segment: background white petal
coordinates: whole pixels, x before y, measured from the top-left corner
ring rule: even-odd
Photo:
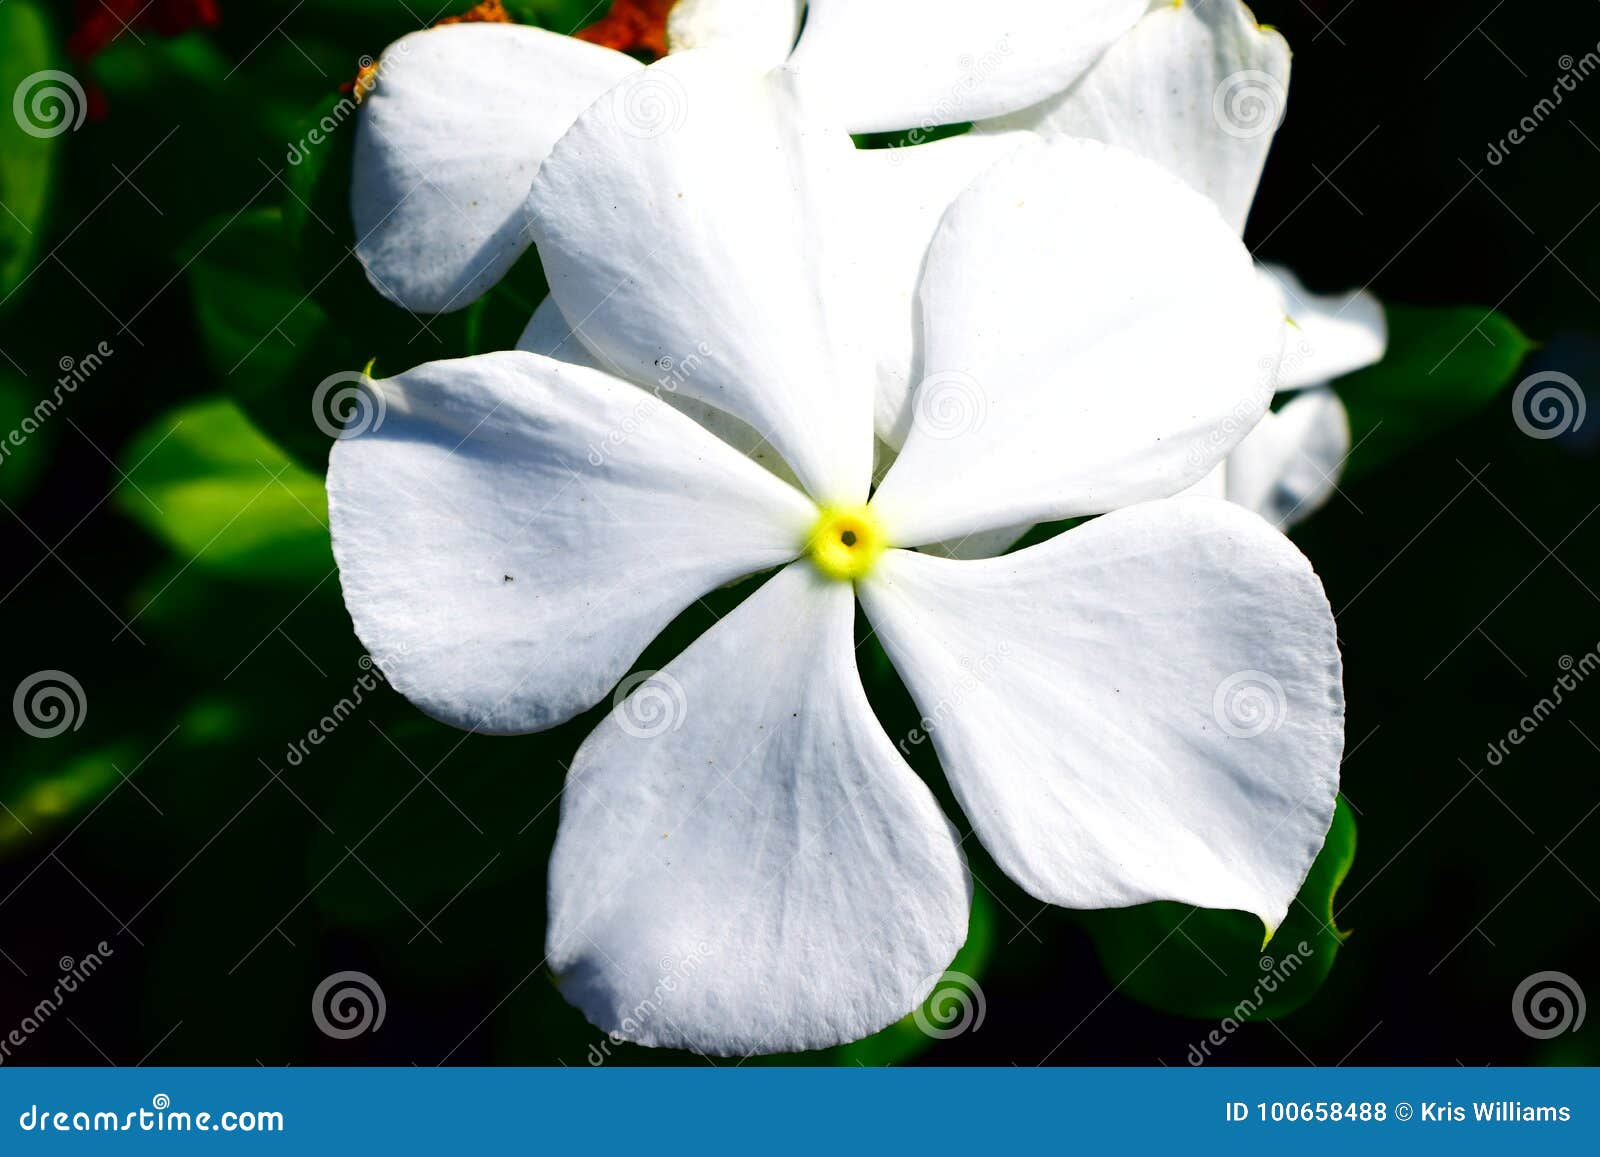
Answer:
[[[692,353],[685,363],[654,367],[658,373],[655,381],[635,383],[787,482],[799,486],[792,472],[766,439],[741,419],[697,399],[685,395],[678,388],[679,381],[697,372],[698,356]],[[569,363],[602,370],[623,378],[620,367],[604,365],[583,343],[580,335],[571,330],[553,297],[547,297],[535,311],[517,344],[516,349],[545,355]]]
[[[475,22],[414,32],[387,48],[379,63],[377,87],[363,102],[356,136],[351,198],[358,254],[375,289],[402,307],[434,314],[465,308],[496,283],[531,244],[521,208],[538,164],[585,106],[640,65],[621,53],[532,27]]]
[[[803,32],[790,62],[801,74],[805,91],[852,132],[920,129],[996,116],[1029,106],[1069,86],[1108,46],[1134,24],[1147,5],[1144,0],[858,0],[810,0]]]
[[[873,500],[894,542],[904,546],[958,538],[972,532],[1094,513],[1177,493],[1209,471],[1258,420],[1272,397],[1284,320],[1275,294],[1259,280],[1245,248],[1208,200],[1153,163],[1100,143],[1059,138],[1047,144],[1025,145],[986,171],[953,203],[930,248],[921,292],[926,374],[912,395],[912,424],[904,448]]]
[[[859,1039],[912,1012],[965,940],[971,886],[954,833],[927,788],[901,758],[869,708],[855,668],[851,587],[822,579],[807,561],[784,569],[634,695],[653,694],[655,704],[624,701],[580,748],[568,780],[550,872],[549,963],[563,992],[599,1028],[639,1043],[727,1055],[800,1051]]]
[[[424,365],[373,385],[377,419],[367,432],[335,443],[327,476],[334,549],[354,628],[392,684],[427,713],[452,725],[490,733],[523,733],[554,726],[601,700],[660,630],[697,597],[728,581],[795,558],[816,511],[804,497],[639,388],[595,371],[519,351]]]
[[[1310,292],[1292,272],[1282,266],[1263,264],[1259,270],[1280,294],[1289,323],[1278,388],[1290,389],[1323,384],[1381,361],[1386,352],[1388,337],[1386,313],[1378,299],[1364,289],[1343,294],[1321,295]]]
[[[517,350],[538,354],[571,364],[604,371],[616,377],[626,377],[615,369],[607,367],[584,346],[580,337],[567,323],[553,297],[547,297],[536,308],[516,345]]]
[[[985,131],[1022,128],[1098,140],[1125,147],[1167,168],[1218,203],[1225,218],[1242,234],[1275,132],[1285,112],[1290,74],[1290,47],[1278,32],[1258,26],[1248,8],[1237,0],[1204,0],[1156,5],[1071,88],[1031,108],[984,125]]]
[[[928,723],[927,729],[968,819],[997,863],[1033,896],[1074,908],[1116,907],[1161,899],[1257,913],[1270,928],[1280,923],[1324,839],[1333,815],[1343,741],[1341,666],[1331,611],[1308,562],[1287,539],[1255,515],[1227,502],[1184,498],[1143,505],[1102,517],[1030,549],[988,561],[953,561],[902,551],[889,552],[859,588],[868,616]]]
[[[845,133],[812,127],[799,118],[784,73],[758,74],[727,53],[704,49],[667,57],[598,100],[554,149],[535,180],[528,208],[554,298],[595,355],[637,381],[654,379],[657,362],[700,354],[702,366],[680,390],[741,418],[770,440],[819,502],[864,500],[872,469],[872,362],[862,336],[861,279],[850,268],[865,258],[851,229],[853,144]]]
[[[675,52],[710,46],[732,49],[742,54],[754,65],[766,68],[776,67],[784,62],[796,42],[804,0],[679,0],[669,13],[667,27],[668,50]]]
[[[919,548],[923,552],[941,557],[961,559],[978,559],[996,557],[1010,549],[1033,528],[1034,524],[1030,523],[1024,525],[977,532],[942,542],[927,544]]]
[[[1200,480],[1181,493],[1184,496],[1224,499],[1227,495],[1227,461],[1218,464],[1218,465]],[[1270,413],[1262,418],[1264,423],[1271,416]]]
[[[879,438],[894,450],[903,445],[911,420],[909,400],[911,385],[921,378],[922,332],[918,294],[928,250],[941,219],[955,198],[983,171],[1033,137],[1026,133],[979,135],[967,134],[925,144],[894,148],[857,150],[855,157],[858,204],[865,233],[864,243],[872,247],[874,258],[864,270],[882,274],[882,284],[872,286],[863,303],[871,312],[870,334],[877,361],[878,384],[874,424]]]
[[[1333,390],[1319,389],[1298,393],[1278,411],[1267,414],[1231,454],[1225,465],[1226,497],[1285,529],[1308,517],[1332,497],[1351,446],[1351,432],[1345,408]]]

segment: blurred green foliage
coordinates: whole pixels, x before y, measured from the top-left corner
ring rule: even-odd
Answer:
[[[83,107],[69,95],[59,100],[52,94],[61,91],[60,80],[40,79],[38,74],[59,68],[61,61],[51,37],[48,19],[36,5],[20,0],[0,8],[0,72],[0,92],[14,94],[39,113],[28,122],[39,127],[30,133],[16,117],[0,119],[0,200],[8,209],[0,218],[0,296],[8,296],[30,270],[46,225],[46,213],[61,133],[69,131],[73,118]]]
[[[411,10],[387,0],[312,0],[301,6],[227,3],[221,27],[174,38],[123,35],[92,63],[69,62],[62,43],[71,5],[9,0],[0,5],[0,93],[42,69],[67,66],[104,105],[104,118],[51,138],[0,126],[0,433],[21,428],[70,360],[113,349],[54,416],[0,461],[8,683],[46,667],[74,672],[88,693],[85,726],[49,741],[8,734],[0,767],[0,906],[28,939],[0,938],[31,969],[106,934],[132,950],[83,1014],[101,1044],[130,1064],[161,1041],[151,1062],[439,1062],[618,1063],[701,1063],[607,1042],[562,1000],[541,968],[545,873],[564,769],[597,712],[541,736],[491,740],[438,726],[381,685],[306,758],[295,747],[368,677],[334,577],[321,478],[331,440],[314,400],[320,383],[376,361],[375,373],[511,345],[546,286],[534,255],[475,307],[446,318],[414,317],[375,294],[350,250],[349,122],[308,148],[308,130],[339,105],[361,59],[417,26]],[[1428,1011],[1423,979],[1397,980],[1397,961],[1429,966],[1529,868],[1508,818],[1456,765],[1480,743],[1474,724],[1526,690],[1478,665],[1427,671],[1540,557],[1482,547],[1486,501],[1406,552],[1467,479],[1453,474],[1464,447],[1495,455],[1523,486],[1508,501],[1551,514],[1535,528],[1554,543],[1589,506],[1573,480],[1593,463],[1509,432],[1504,391],[1531,344],[1513,324],[1489,309],[1391,304],[1392,357],[1340,383],[1358,439],[1347,498],[1299,533],[1340,611],[1352,693],[1352,749],[1382,729],[1345,777],[1361,815],[1363,859],[1353,867],[1356,819],[1347,802],[1289,918],[1265,949],[1254,917],[1160,905],[1082,916],[1045,908],[1012,885],[971,839],[965,845],[977,882],[969,941],[953,965],[988,998],[988,1024],[943,1042],[912,1018],[806,1063],[1032,1059],[1178,1061],[1201,1019],[1224,1018],[1303,940],[1312,960],[1254,1009],[1230,1057],[1299,1060],[1281,1033],[1334,1061],[1382,1019],[1422,1026],[1390,1051],[1448,1062],[1454,1010]],[[351,966],[369,970],[388,990],[392,1019],[380,1035],[338,1043],[316,1034],[305,1007],[319,978]],[[1339,229],[1319,239],[1311,210],[1277,242],[1329,282],[1358,282],[1412,234],[1426,212],[1396,216],[1388,249],[1354,265]],[[1563,963],[1581,919],[1565,902],[1500,909],[1531,948],[1495,966],[1497,979]],[[1319,93],[1312,24],[1298,40],[1296,114],[1281,140],[1325,139],[1349,120],[1347,81]],[[1546,763],[1529,762],[1523,780],[1494,786],[1544,831],[1590,805]],[[1505,647],[1535,671],[1599,632],[1568,615],[1527,615]],[[865,631],[858,656],[876,711],[891,734],[907,734],[919,715]],[[1438,263],[1433,279],[1402,279],[1418,302],[1498,301],[1523,269],[1464,284]],[[687,612],[639,664],[658,667],[745,594],[734,588]],[[565,33],[595,14],[589,2],[512,0],[515,14]],[[1351,871],[1380,881],[1347,944],[1333,915]],[[36,1042],[35,1057],[99,1062],[71,1034]],[[926,744],[911,757],[952,817],[960,813]],[[1536,1053],[1514,1035],[1496,1046],[1537,1060],[1594,1059],[1581,1043]],[[1419,828],[1448,839],[1449,867],[1406,851]],[[1390,165],[1364,205],[1404,199]],[[0,993],[26,1007],[33,990],[0,967]],[[1422,943],[1419,922],[1438,909],[1453,915]],[[1268,183],[1264,212],[1299,206]],[[1421,99],[1387,115],[1442,116]],[[1459,1003],[1479,985],[1474,974],[1447,991]],[[937,990],[920,1020],[942,1024]]]
[[[306,420],[310,405],[302,390],[285,390],[285,383],[315,382],[342,369],[359,369],[351,346],[321,307],[307,295],[284,239],[284,212],[274,206],[251,210],[228,221],[213,220],[201,228],[193,244],[188,273],[194,296],[197,326],[212,373],[227,386],[228,394],[258,427],[282,443],[299,463],[320,474],[326,467],[328,436]],[[272,326],[264,334],[263,319]]]
[[[117,503],[122,510],[168,544],[181,560],[226,573],[270,582],[316,580],[333,564],[327,524],[327,500],[321,477],[297,465],[253,426],[230,399],[216,398],[189,404],[165,415],[133,438],[124,454],[126,482],[117,490]]]
[[[23,432],[33,416],[34,400],[26,386],[6,370],[0,368],[0,428],[18,433],[17,439],[0,445],[0,501],[17,502],[23,499],[49,459],[48,442],[51,436],[49,429],[35,429],[31,435]]]

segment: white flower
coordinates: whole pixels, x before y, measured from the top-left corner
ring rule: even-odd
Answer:
[[[977,127],[974,134],[1026,131],[1088,138],[1122,146],[1159,163],[1208,195],[1242,235],[1274,136],[1286,110],[1290,76],[1290,48],[1281,35],[1259,25],[1241,0],[1206,0],[1178,4],[1157,0],[1147,15],[1071,87],[1036,106]],[[1309,515],[1332,495],[1350,447],[1348,416],[1336,395],[1324,388],[1332,380],[1383,359],[1387,338],[1384,310],[1365,290],[1326,298],[1311,294],[1285,269],[1263,265],[1262,273],[1281,295],[1290,326],[1277,388],[1286,392],[1305,390],[1261,422],[1222,468],[1202,484],[1200,492],[1227,496],[1285,527]]]
[[[801,118],[787,71],[760,78],[688,52],[651,67],[651,80],[684,93],[688,112],[672,130],[641,140],[614,99],[600,98],[551,152],[532,187],[531,217],[556,301],[597,369],[518,351],[427,365],[380,383],[386,422],[334,447],[328,479],[336,555],[356,629],[393,684],[432,716],[477,732],[522,733],[554,726],[603,701],[653,637],[700,596],[739,577],[781,568],[644,686],[671,722],[623,703],[598,725],[573,760],[550,870],[547,951],[563,991],[598,1027],[639,1042],[727,1054],[813,1049],[865,1036],[914,1009],[964,940],[971,885],[958,835],[896,747],[930,737],[968,823],[1000,867],[1041,900],[1084,909],[1166,899],[1283,919],[1331,823],[1343,737],[1341,667],[1330,610],[1312,568],[1288,540],[1239,506],[1175,495],[1215,466],[1268,404],[1283,334],[1279,307],[1216,207],[1153,164],[1101,144],[1065,140],[1013,149],[957,196],[929,248],[918,294],[925,376],[899,458],[872,492],[876,310],[867,299],[900,277],[859,244],[855,152],[847,135]],[[855,595],[925,719],[917,736],[886,736],[868,704],[855,667]],[[1036,547],[981,562],[942,558],[910,549],[1018,524],[1109,512]],[[763,433],[797,484],[766,470],[646,390],[670,365],[670,387]],[[1227,715],[1241,673],[1274,688],[1271,725],[1242,728]],[[929,383],[963,393],[966,406],[922,404]]]
[[[358,255],[376,289],[405,308],[429,314],[466,308],[505,275],[531,242],[520,210],[539,163],[584,107],[642,66],[624,54],[543,30],[514,24],[471,23],[414,32],[387,48],[377,65],[377,87],[364,101],[357,136],[351,196]],[[807,99],[851,132],[927,128],[1020,110],[1066,87],[1139,18],[1147,0],[809,0],[802,35],[798,0],[699,0],[674,13],[670,28],[677,48],[715,43],[766,69],[790,57]],[[649,82],[619,93],[637,135],[646,136],[673,122],[681,96],[671,85]]]

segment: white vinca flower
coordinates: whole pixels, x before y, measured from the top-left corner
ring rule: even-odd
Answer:
[[[914,1010],[964,941],[972,886],[958,834],[872,713],[855,667],[856,598],[914,699],[968,824],[998,864],[1035,897],[1080,909],[1169,900],[1251,912],[1276,928],[1320,849],[1333,814],[1343,740],[1341,665],[1330,608],[1307,559],[1257,515],[1213,498],[1172,498],[1212,468],[1244,433],[1233,420],[1266,412],[1283,334],[1280,309],[1214,205],[1150,162],[1093,141],[1034,142],[1009,151],[956,196],[926,251],[918,297],[924,377],[898,459],[872,490],[878,311],[866,300],[902,279],[897,246],[863,247],[860,157],[847,134],[806,120],[786,70],[760,76],[690,51],[651,67],[652,80],[684,92],[688,113],[672,130],[641,140],[610,97],[601,97],[550,152],[531,190],[530,218],[561,316],[577,324],[572,361],[515,351],[426,365],[378,383],[386,422],[334,446],[328,481],[335,551],[355,628],[394,686],[440,721],[505,735],[552,728],[604,700],[651,640],[697,598],[742,576],[768,574],[744,601],[640,688],[669,689],[672,725],[641,728],[625,700],[586,739],[571,765],[549,876],[547,959],[565,995],[602,1029],[641,1043],[729,1055],[819,1048],[865,1036]],[[1007,557],[963,562],[916,549],[1023,523],[1103,515]],[[1282,698],[1273,726],[1240,735],[1215,705],[1240,672],[1268,674]],[[678,393],[764,434],[789,483],[656,395]],[[969,392],[969,408],[917,405],[923,390],[955,382]]]
[[[466,308],[502,278],[531,243],[521,209],[538,165],[581,110],[627,77],[637,82],[615,92],[632,135],[647,137],[669,129],[682,113],[683,93],[623,53],[529,26],[472,22],[422,30],[391,44],[378,63],[376,89],[362,102],[351,187],[358,256],[377,290],[404,308],[431,314]],[[1021,110],[1065,88],[1140,17],[1148,0],[687,0],[672,12],[668,32],[674,50],[715,44],[764,69],[788,62],[794,82],[831,121],[851,132],[929,128]]]
[[[1241,0],[1154,1],[1147,15],[1072,86],[1036,106],[978,126],[973,135],[1027,131],[1095,139],[1124,147],[1163,165],[1209,197],[1242,235],[1275,134],[1285,115],[1290,76],[1290,48],[1279,32],[1259,26]],[[1226,496],[1286,528],[1316,510],[1332,496],[1352,444],[1348,416],[1328,382],[1381,360],[1388,344],[1384,310],[1366,291],[1324,297],[1310,293],[1285,269],[1263,264],[1260,275],[1280,294],[1289,329],[1277,387],[1290,396],[1277,412],[1266,415],[1223,466],[1201,484],[1197,492]]]

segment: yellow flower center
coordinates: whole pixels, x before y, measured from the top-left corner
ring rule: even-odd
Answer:
[[[824,506],[807,539],[805,551],[824,576],[843,581],[853,581],[867,574],[888,545],[883,528],[867,505]]]

